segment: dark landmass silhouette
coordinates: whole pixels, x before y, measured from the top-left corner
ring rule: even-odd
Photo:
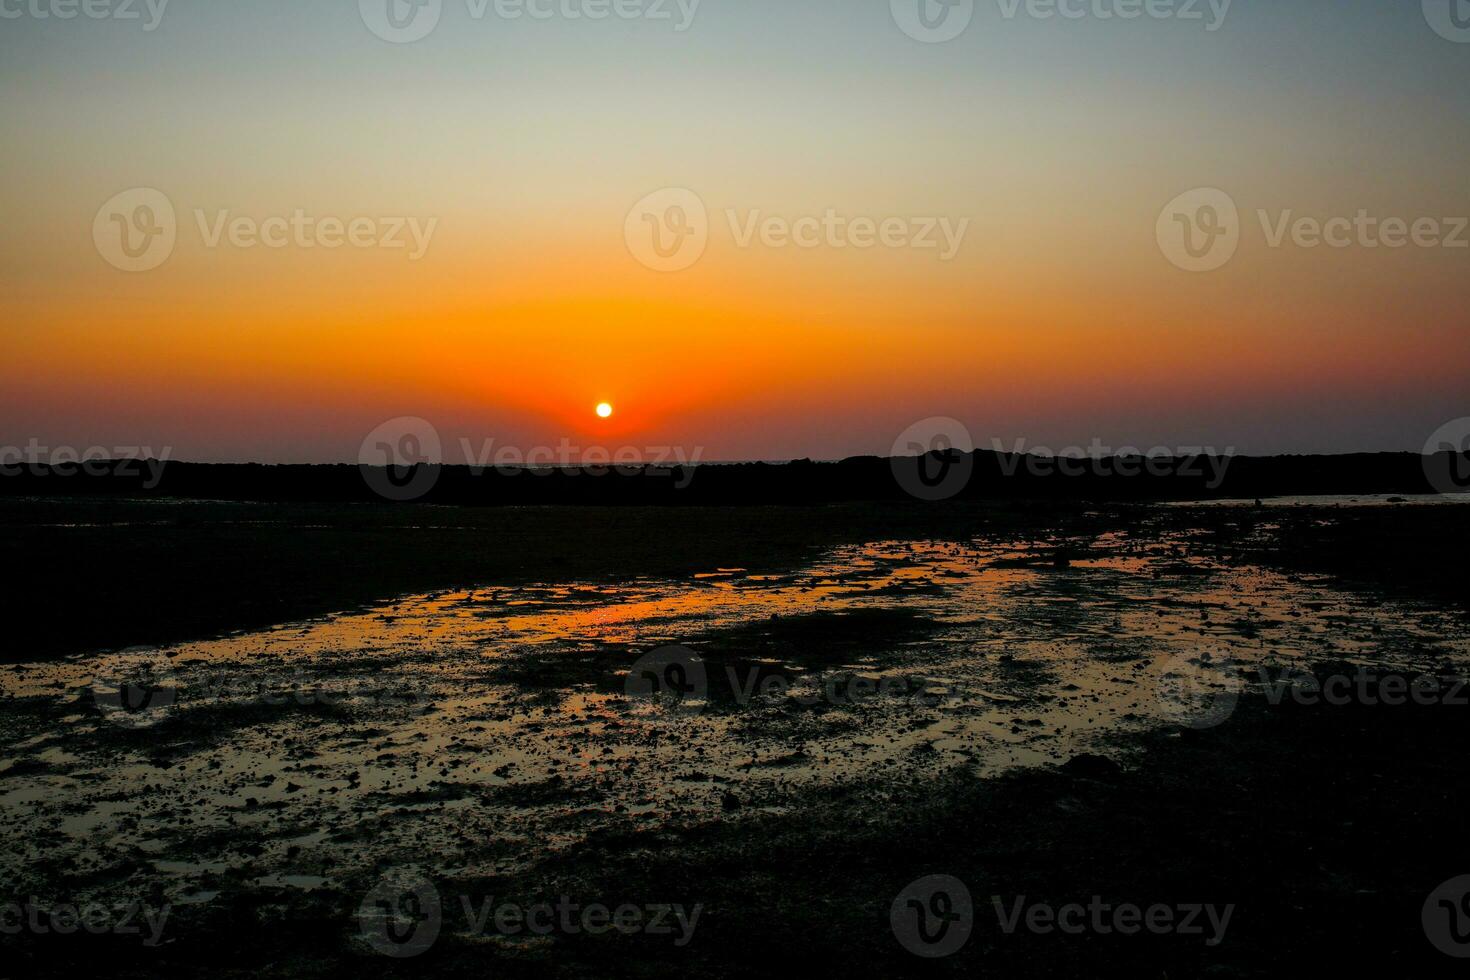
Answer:
[[[985,452],[935,452],[922,457],[856,457],[834,462],[744,463],[539,469],[450,465],[384,468],[344,464],[311,465],[213,464],[148,460],[93,461],[88,467],[9,463],[0,479],[0,497],[88,496],[273,502],[369,502],[389,500],[444,505],[515,506],[540,505],[790,505],[917,500],[1188,501],[1310,495],[1425,494],[1445,489],[1445,481],[1427,474],[1470,474],[1470,458],[1396,453],[1334,455],[1058,458]],[[1456,489],[1470,490],[1470,480],[1454,482]]]

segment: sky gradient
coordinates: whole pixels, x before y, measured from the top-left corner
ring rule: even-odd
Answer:
[[[962,419],[979,445],[1211,446],[1251,453],[1417,450],[1443,421],[1470,413],[1470,248],[1271,245],[1258,216],[1452,218],[1470,214],[1470,48],[1434,32],[1417,0],[1237,0],[1216,30],[1180,18],[1041,19],[982,0],[963,34],[939,45],[908,37],[879,0],[703,0],[685,31],[673,20],[473,17],[464,0],[446,0],[437,30],[412,44],[387,43],[367,28],[356,0],[171,3],[154,31],[133,20],[0,19],[5,235],[0,237],[1,444],[170,448],[173,459],[355,461],[363,436],[395,415],[431,419],[447,444],[700,446],[705,460],[888,453],[900,432],[929,415]],[[846,217],[969,220],[959,251],[946,262],[933,249],[741,246],[726,212],[794,220],[832,210]],[[399,249],[212,246],[198,218],[413,218],[436,225],[421,259]],[[1221,269],[1193,274],[1171,264],[1155,235],[1161,208],[1192,188],[1221,188],[1240,207],[1240,248]],[[113,195],[138,187],[161,190],[177,211],[177,246],[157,269],[129,274],[110,265],[93,241],[94,218]],[[689,269],[660,273],[640,263],[624,234],[630,207],[663,187],[693,190],[709,212],[708,249]],[[592,411],[603,400],[618,408],[606,422]]]

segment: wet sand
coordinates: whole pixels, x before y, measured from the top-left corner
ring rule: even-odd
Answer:
[[[142,975],[217,967],[221,947],[238,971],[290,976],[370,970],[645,975],[764,973],[773,957],[836,965],[863,975],[972,971],[1009,963],[1023,974],[1127,971],[1149,975],[1257,975],[1282,956],[1307,955],[1301,930],[1365,942],[1355,924],[1394,912],[1364,955],[1395,963],[1420,954],[1398,922],[1417,923],[1419,896],[1461,870],[1447,849],[1458,832],[1458,712],[1446,705],[1312,710],[1262,699],[1265,666],[1458,677],[1470,656],[1454,584],[1411,592],[1393,586],[1395,551],[1378,551],[1381,584],[1332,557],[1381,533],[1404,541],[1455,524],[1383,508],[1347,521],[1335,510],[1240,515],[1134,508],[1049,516],[1046,529],[1022,530],[1025,515],[949,514],[946,535],[789,546],[788,559],[441,589],[235,635],[22,664],[5,674],[0,809],[4,880],[44,902],[135,903],[171,910],[165,941],[153,949],[116,937],[0,936],[29,970],[62,973],[97,961]],[[986,899],[973,940],[952,957],[925,961],[896,943],[887,908],[904,885],[926,874],[955,875],[983,894],[1235,903],[1240,917],[1229,940],[1206,948],[1181,936],[1076,939],[998,933]],[[374,949],[362,904],[384,882],[431,882],[452,921],[462,899],[580,896],[590,902],[702,906],[702,918],[685,946],[655,936],[477,935],[450,920],[423,955],[396,961]],[[629,684],[644,656],[677,643],[705,677],[689,695],[644,697]],[[1414,858],[1390,861],[1353,847],[1402,833]]]

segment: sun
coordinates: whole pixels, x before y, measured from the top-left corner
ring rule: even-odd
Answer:
[[[596,410],[596,414],[601,418],[606,419],[612,416],[614,411],[613,407],[610,403],[604,402],[597,405]]]

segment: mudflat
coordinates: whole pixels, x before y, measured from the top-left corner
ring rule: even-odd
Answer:
[[[0,937],[18,973],[68,975],[106,963],[109,973],[313,976],[433,971],[448,975],[753,975],[784,965],[875,976],[1003,970],[1031,975],[1262,976],[1299,964],[1441,969],[1430,894],[1463,872],[1466,611],[1460,566],[1470,525],[1463,506],[1287,507],[1015,506],[493,510],[247,504],[11,501],[3,509],[11,562],[39,559],[21,585],[21,635],[3,684],[0,830],[9,915],[38,916],[43,926]],[[55,930],[52,915],[68,905],[137,922],[137,932]],[[112,587],[95,595],[80,586],[89,566]],[[672,663],[680,685],[648,688]]]

